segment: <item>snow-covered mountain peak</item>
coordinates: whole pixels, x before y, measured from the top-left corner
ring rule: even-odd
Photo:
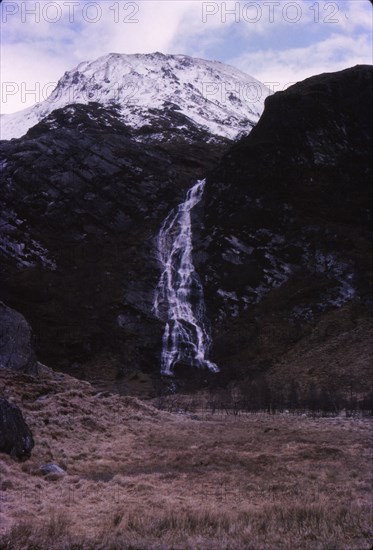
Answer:
[[[155,110],[159,113],[165,109],[173,109],[184,115],[198,127],[203,128],[213,135],[234,139],[241,133],[250,131],[252,127],[258,120],[264,108],[264,100],[270,92],[265,86],[254,78],[230,66],[217,61],[209,61],[184,55],[166,55],[159,52],[149,54],[125,54],[111,53],[92,61],[82,62],[74,69],[65,73],[49,97],[44,101],[22,111],[1,117],[1,140],[24,136],[28,129],[50,114],[54,110],[71,104],[96,102],[106,106],[117,106],[125,123],[135,128],[150,124]]]

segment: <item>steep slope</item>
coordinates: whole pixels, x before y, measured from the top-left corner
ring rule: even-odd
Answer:
[[[308,351],[317,346],[310,336],[324,315],[331,311],[340,312],[344,320],[336,315],[317,336],[318,346],[346,331],[357,329],[366,315],[371,288],[369,281],[372,271],[369,225],[371,219],[372,143],[372,66],[358,66],[341,72],[315,76],[267,99],[264,113],[252,133],[234,146],[207,179],[202,229],[197,244],[200,253],[195,255],[203,276],[208,311],[214,328],[215,352],[213,358],[229,376],[255,375],[269,370],[281,358],[285,369],[287,363],[286,354],[298,342],[308,337]],[[298,345],[291,358],[295,379],[305,356],[305,346]],[[334,344],[323,358],[323,367],[335,361]],[[353,377],[358,381],[360,373],[357,360],[350,368]],[[366,349],[366,357],[370,357],[368,333],[362,331]],[[346,346],[354,339],[345,337]],[[308,379],[313,378],[310,366]]]
[[[126,375],[131,376],[141,368],[158,375],[162,328],[152,312],[153,293],[159,276],[159,267],[155,253],[155,238],[168,211],[180,202],[188,188],[214,166],[229,142],[218,138],[208,144],[212,134],[193,128],[193,134],[174,133],[173,143],[139,143],[138,134],[120,120],[116,109],[92,104],[70,106],[55,111],[20,139],[2,142],[0,149],[2,168],[0,238],[1,266],[1,300],[23,314],[30,323],[37,337],[39,358],[49,366],[72,370],[77,375],[97,378],[100,383],[109,379],[115,387],[127,391]],[[170,119],[169,132],[174,127]]]
[[[240,133],[249,132],[259,118],[269,91],[265,86],[252,77],[234,68],[219,62],[202,60],[183,55],[165,55],[157,52],[153,54],[142,54],[128,55],[111,53],[94,61],[82,63],[72,70],[67,72],[59,81],[55,89],[46,100],[32,107],[11,115],[1,116],[1,140],[21,137],[30,128],[39,122],[53,111],[71,104],[87,104],[94,102],[106,107],[118,107],[122,121],[133,128],[151,127],[175,113],[180,117],[173,129],[186,130],[190,124],[215,136],[233,139]],[[158,140],[165,138],[159,127]]]
[[[54,367],[66,369],[103,383],[109,379],[115,388],[127,391],[129,376],[135,376],[140,368],[158,376],[162,327],[152,311],[152,302],[160,268],[156,257],[155,244],[156,236],[167,213],[182,200],[187,190],[213,167],[231,142],[228,138],[250,130],[260,115],[267,90],[253,78],[221,63],[156,53],[147,55],[128,55],[110,54],[92,62],[85,62],[63,76],[49,98],[31,109],[2,118],[4,137],[25,136],[0,143],[0,163],[2,172],[0,237],[1,271],[1,298],[8,305],[23,313],[36,333],[40,359]]]

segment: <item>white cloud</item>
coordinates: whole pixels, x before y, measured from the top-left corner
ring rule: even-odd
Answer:
[[[43,89],[48,83],[57,81],[65,71],[86,60],[91,60],[110,52],[129,53],[144,53],[156,51],[168,52],[178,30],[180,22],[188,11],[194,6],[193,0],[164,2],[160,0],[141,2],[108,2],[104,0],[90,3],[97,5],[89,12],[82,12],[83,1],[74,9],[74,21],[69,20],[69,7],[73,4],[68,0],[59,0],[48,4],[57,4],[65,8],[62,12],[63,16],[57,23],[50,23],[43,18],[42,3],[29,1],[28,5],[39,6],[39,20],[35,21],[36,16],[19,10],[15,15],[6,15],[6,21],[3,25],[1,59],[2,96],[0,105],[3,113],[10,113],[31,105],[44,97],[37,98],[34,94],[23,94],[23,90]],[[85,18],[94,20],[96,14],[102,14],[96,22],[88,22]],[[52,18],[56,12],[51,10],[47,17]],[[26,2],[19,2],[20,7]]]
[[[341,19],[341,24],[344,31],[348,31],[350,33],[359,29],[364,30],[371,34],[373,29],[373,11],[369,1],[367,0],[349,0],[343,4],[343,10],[345,13],[345,17]]]
[[[364,36],[356,38],[339,35],[334,35],[322,42],[303,48],[294,48],[281,51],[271,49],[247,54],[230,60],[231,64],[250,74],[252,74],[261,81],[265,83],[278,83],[274,88],[277,91],[285,88],[290,84],[320,73],[338,71],[357,64],[372,64],[372,50],[370,40]]]
[[[85,58],[94,58],[109,52],[130,53],[146,53],[157,51],[165,52],[173,40],[182,19],[185,13],[193,3],[192,1],[176,1],[166,2],[160,1],[154,1],[138,2],[139,12],[130,14],[130,10],[124,11],[120,10],[120,22],[114,22],[116,13],[105,8],[103,17],[95,26],[94,33],[90,25],[85,25],[81,34],[76,41],[75,57]],[[134,19],[138,19],[138,23],[123,22],[124,17],[130,17]],[[96,40],[99,35],[101,40]]]

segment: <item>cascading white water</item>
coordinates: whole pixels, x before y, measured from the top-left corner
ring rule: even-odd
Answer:
[[[159,233],[157,242],[158,258],[162,268],[160,279],[155,293],[154,304],[154,311],[158,318],[166,322],[163,338],[163,346],[161,360],[161,374],[166,375],[173,375],[173,369],[176,363],[184,363],[198,367],[206,367],[214,372],[218,372],[218,366],[206,359],[208,354],[211,341],[205,322],[205,308],[202,285],[193,265],[192,250],[191,209],[201,201],[206,180],[199,180],[188,192],[185,201],[169,213],[164,222]]]

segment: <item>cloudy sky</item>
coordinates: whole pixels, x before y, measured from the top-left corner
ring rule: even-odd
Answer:
[[[372,7],[369,0],[346,0],[332,1],[296,0],[259,1],[139,0],[135,2],[123,0],[67,0],[41,1],[3,0],[0,5],[1,17],[1,113],[10,113],[24,108],[46,98],[65,71],[73,68],[82,61],[91,60],[111,52],[128,53],[148,53],[158,51],[165,53],[181,53],[231,64],[279,91],[291,83],[319,73],[338,70],[361,63],[372,64]]]

